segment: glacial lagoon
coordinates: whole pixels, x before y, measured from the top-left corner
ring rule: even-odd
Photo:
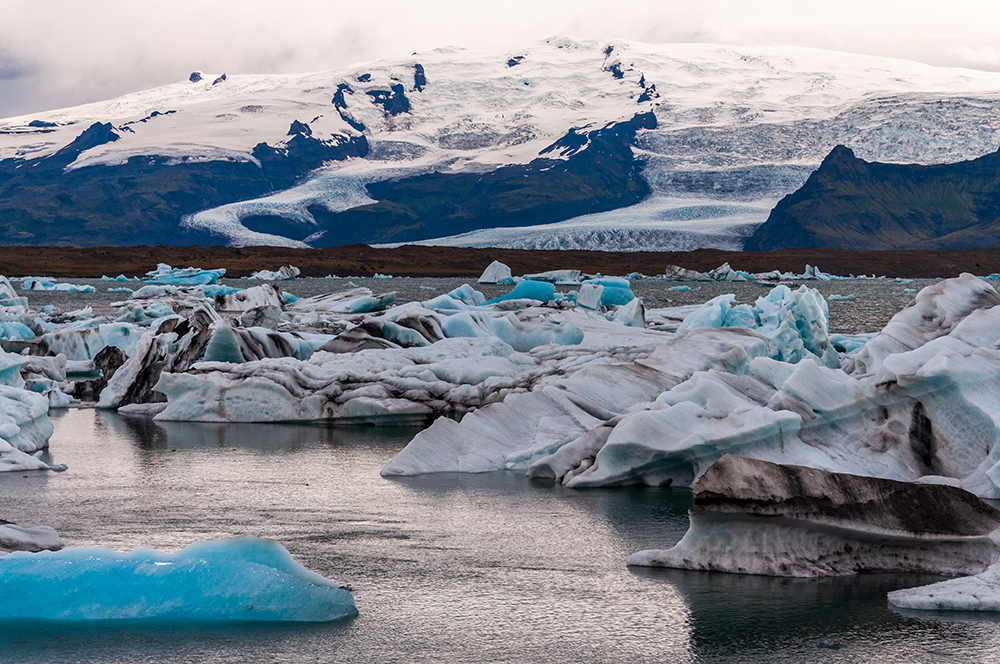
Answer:
[[[278,540],[307,568],[351,586],[360,617],[335,624],[215,624],[174,622],[58,623],[13,620],[0,638],[0,651],[8,661],[391,662],[553,661],[803,662],[992,661],[1000,648],[1000,628],[989,615],[902,613],[886,605],[888,591],[933,582],[938,577],[877,574],[840,578],[796,579],[630,568],[623,563],[631,552],[674,545],[687,530],[691,490],[641,487],[578,490],[508,472],[383,479],[378,473],[418,429],[306,425],[161,423],[90,409],[50,411],[56,428],[45,460],[70,466],[65,473],[21,472],[0,474],[3,518],[23,524],[44,523],[53,526],[69,546],[148,547],[172,551],[198,540],[251,534]],[[830,303],[832,331],[877,331],[924,283],[850,281],[809,284],[826,294],[856,294],[856,301]],[[722,292],[736,292],[738,301],[751,301],[766,290],[745,284],[692,284],[692,292],[668,291],[666,282],[638,281],[632,287],[653,307],[702,302]],[[397,289],[404,300],[448,291],[462,280],[353,280],[378,292]],[[31,293],[32,305],[55,304],[64,310],[113,301],[107,283],[92,294]],[[302,280],[281,285],[300,297],[344,287],[347,280]]]

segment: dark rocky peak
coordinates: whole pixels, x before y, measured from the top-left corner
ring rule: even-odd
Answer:
[[[289,136],[302,135],[307,137],[312,135],[312,131],[308,124],[303,123],[295,119],[291,124],[290,128],[287,134]]]
[[[398,83],[390,85],[390,91],[380,90],[367,91],[366,94],[372,97],[373,103],[380,105],[388,115],[393,116],[410,112],[410,103],[404,92],[404,86]]]
[[[640,79],[638,83],[639,87],[646,88],[646,83],[644,75],[644,73],[642,73],[640,77]]]
[[[606,59],[611,56],[613,52],[615,47],[613,44],[608,44],[605,48],[603,52],[604,54]]]
[[[568,157],[577,153],[588,145],[589,141],[588,133],[582,133],[576,128],[571,128],[566,134],[551,144],[540,151],[538,155],[545,155],[557,151],[559,156],[564,157]]]
[[[525,55],[517,55],[511,57],[507,60],[507,64],[508,68],[516,66],[521,63],[521,61],[525,59]]]
[[[614,78],[620,80],[624,78],[624,71],[620,62],[616,62],[604,68],[604,70],[610,72]]]
[[[644,91],[640,94],[637,100],[637,103],[642,103],[651,101],[655,99],[659,98],[659,94],[657,93],[655,84],[650,84],[649,86],[645,87]]]
[[[81,153],[104,144],[116,141],[120,138],[111,123],[103,123],[97,122],[92,125],[82,132],[76,139],[53,155],[53,157],[62,156],[66,157],[70,155],[73,159]]]
[[[189,78],[189,82],[195,83],[201,81],[203,77],[201,71],[195,71],[190,74]]]
[[[264,175],[275,189],[283,189],[291,186],[309,172],[331,161],[339,161],[352,157],[365,157],[368,153],[369,147],[365,136],[355,137],[335,135],[328,140],[322,140],[303,132],[296,132],[291,138],[272,147],[263,141],[254,147],[252,154],[259,162]]]
[[[361,83],[365,83],[370,81],[371,79],[371,74],[369,73],[365,73],[357,76],[356,80]]]
[[[422,91],[427,83],[424,67],[420,63],[414,64],[414,88],[418,91]]]
[[[364,124],[354,119],[347,111],[347,106],[345,94],[353,94],[353,91],[347,83],[339,83],[333,97],[332,102],[337,109],[341,118],[353,128],[357,131],[364,132],[366,128]],[[367,81],[370,75],[366,74],[358,77],[359,81],[363,76]]]
[[[851,149],[843,145],[836,145],[824,159],[819,168],[814,174],[820,176],[835,174],[838,177],[855,176],[867,170],[868,162],[858,158]]]
[[[138,120],[125,123],[119,126],[119,129],[123,129],[135,133],[128,127],[131,125],[141,123],[145,123],[148,121],[157,117],[175,114],[177,110],[170,110],[163,112],[154,110],[147,116]]]
[[[50,128],[58,126],[56,123],[38,120],[33,120],[28,123],[28,127],[37,128]]]
[[[214,80],[212,84],[213,86],[223,82],[227,80],[227,76],[224,72],[223,74]]]
[[[345,83],[339,83],[337,89],[333,96],[332,101],[336,108],[341,109],[346,109],[346,104],[345,93],[353,95],[353,91],[349,85]]]

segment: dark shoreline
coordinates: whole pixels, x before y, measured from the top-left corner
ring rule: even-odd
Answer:
[[[157,246],[76,248],[72,247],[0,246],[0,274],[7,276],[43,276],[89,278],[119,275],[140,276],[162,262],[176,267],[227,268],[227,277],[249,276],[254,271],[290,264],[300,268],[303,276],[372,276],[375,272],[396,276],[477,278],[489,263],[496,259],[510,266],[515,275],[557,269],[578,269],[589,274],[624,275],[635,272],[650,276],[661,275],[670,264],[705,272],[727,262],[734,268],[750,272],[777,270],[803,273],[806,263],[832,274],[920,278],[951,277],[967,271],[982,276],[1000,272],[1000,249],[921,251],[851,251],[836,249],[789,249],[771,252],[736,252],[707,249],[685,252],[541,251],[491,248],[485,249],[442,247],[404,246],[391,249],[376,249],[362,244],[319,249],[292,249],[280,247],[183,247]]]

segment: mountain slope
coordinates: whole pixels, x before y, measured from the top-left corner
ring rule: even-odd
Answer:
[[[376,62],[318,74],[271,76],[193,74],[191,80],[95,104],[0,121],[0,242],[38,244],[221,243],[235,245],[331,246],[353,242],[422,242],[459,245],[632,250],[650,249],[739,248],[781,197],[797,189],[835,144],[849,145],[861,158],[923,164],[972,158],[994,150],[1000,139],[1000,74],[930,67],[909,62],[798,48],[752,49],[693,44],[659,45],[554,38],[516,51],[479,53],[444,48],[395,62]]]
[[[747,242],[745,249],[752,251],[767,251],[776,249],[829,247],[847,249],[886,250],[911,249],[962,249],[1000,246],[1000,151],[970,161],[932,166],[872,163],[857,158],[850,149],[838,145],[827,157],[802,187],[779,202],[766,221]]]

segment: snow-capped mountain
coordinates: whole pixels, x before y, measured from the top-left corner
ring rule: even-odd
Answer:
[[[834,145],[845,144],[866,160],[923,164],[971,159],[996,150],[1000,137],[1000,74],[801,48],[742,48],[692,44],[658,45],[553,38],[522,50],[484,53],[444,48],[397,62],[375,62],[324,73],[277,76],[194,74],[186,81],[94,104],[0,120],[0,219],[7,244],[199,244],[325,246],[355,242],[398,242],[537,248],[650,249],[739,248],[781,197],[798,188]]]

